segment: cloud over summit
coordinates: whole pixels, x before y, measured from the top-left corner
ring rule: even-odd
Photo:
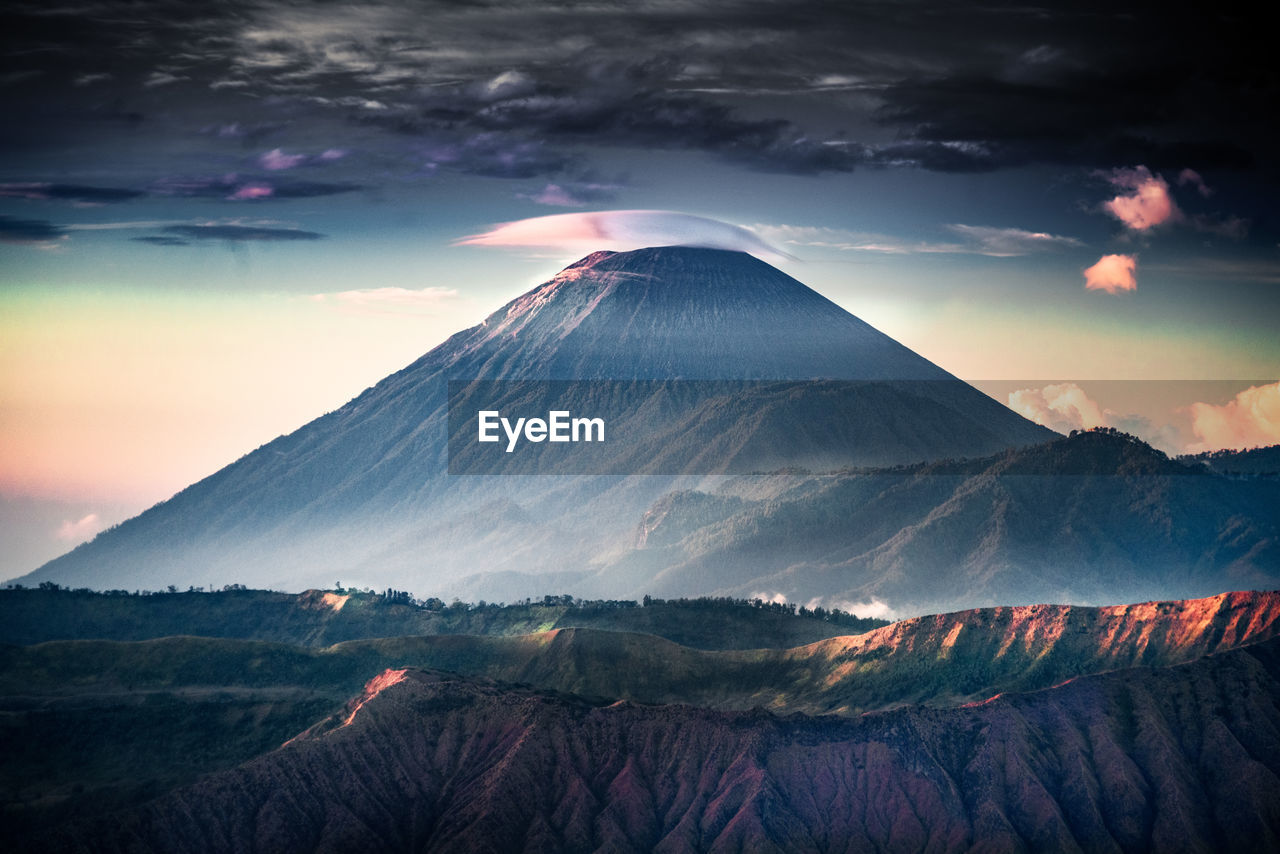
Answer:
[[[786,254],[767,243],[751,230],[717,220],[673,211],[627,210],[559,214],[503,223],[486,232],[457,240],[460,245],[499,247],[528,247],[549,248],[567,251],[591,251],[603,249],[625,251],[653,246],[678,245],[725,249],[746,252],[767,259],[787,258]]]

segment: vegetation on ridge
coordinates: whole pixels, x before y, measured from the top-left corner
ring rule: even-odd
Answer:
[[[69,590],[49,581],[34,589],[12,588],[0,590],[0,643],[26,644],[73,639],[139,640],[177,635],[255,639],[317,647],[355,639],[415,635],[480,635],[511,636],[560,628],[585,627],[654,634],[682,645],[707,649],[796,646],[830,637],[867,631],[888,624],[885,620],[858,617],[840,610],[731,598],[612,600],[583,600],[562,594],[509,604],[415,599],[405,591],[354,590],[338,584],[330,591],[314,590],[299,594],[249,590],[234,584],[214,593],[198,588],[152,592]]]

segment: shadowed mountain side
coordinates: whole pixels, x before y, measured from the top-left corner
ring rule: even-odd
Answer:
[[[780,271],[747,255],[719,250],[666,247],[622,253],[597,253],[566,269],[341,407],[254,452],[21,579],[25,584],[50,580],[76,587],[158,588],[195,581],[216,586],[234,582],[296,590],[325,585],[337,577],[434,594],[508,599],[547,590],[535,580],[517,591],[461,589],[459,579],[477,572],[538,574],[568,568],[586,575],[593,559],[629,544],[635,519],[664,492],[697,484],[656,478],[567,477],[539,479],[451,478],[446,474],[448,380],[773,380],[810,379],[919,381],[930,390],[929,423],[938,424],[937,404],[955,410],[957,424],[980,425],[967,445],[957,427],[945,453],[981,453],[1036,442],[1054,435],[955,378]],[[909,401],[896,398],[895,423],[912,423]],[[884,418],[883,408],[871,407],[865,417]]]
[[[1227,449],[1178,457],[1180,461],[1200,464],[1214,471],[1233,477],[1261,477],[1280,478],[1280,444],[1243,450]]]
[[[1091,602],[1208,595],[1230,587],[1274,587],[1280,580],[1280,483],[1263,479],[1238,481],[1171,460],[1149,446],[1125,436],[1089,432],[979,460],[924,465],[883,472],[822,476],[793,475],[729,480],[709,491],[672,493],[650,507],[637,529],[638,549],[617,558],[594,579],[602,590],[638,586],[655,595],[677,596],[696,589],[722,595],[785,595],[789,601],[806,602],[816,597],[828,604],[882,600],[900,614],[946,610],[963,591],[966,604],[1049,601]]]
[[[132,813],[67,828],[49,848],[68,851],[595,851],[822,852],[860,850],[1274,850],[1280,840],[1280,651],[1274,641],[1171,668],[1134,670],[1083,679],[1032,694],[1008,695],[968,708],[896,710],[851,721],[673,707],[599,706],[561,695],[535,694],[489,683],[403,670],[386,671],[328,725],[262,758],[157,800]]]
[[[0,698],[0,742],[4,746],[0,767],[0,836],[12,852],[26,850],[12,841],[16,835],[136,805],[213,772],[230,768],[277,748],[289,738],[340,707],[350,693],[317,691],[291,686],[245,688],[234,685],[204,685],[166,689],[151,687],[144,681],[107,686],[89,678],[77,686],[79,692],[52,694],[38,683],[25,692]]]

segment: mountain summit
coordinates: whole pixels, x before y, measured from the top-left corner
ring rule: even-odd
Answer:
[[[947,380],[955,378],[780,270],[743,252],[687,247],[659,247],[619,253],[594,252],[489,316],[480,326],[459,335],[424,358],[440,357],[451,379],[687,379],[746,380],[779,379]]]
[[[98,587],[146,588],[243,582],[292,590],[331,584],[334,578],[371,586],[501,598],[576,587],[600,556],[630,545],[644,509],[679,484],[668,478],[479,478],[448,475],[450,381],[822,381],[858,384],[857,393],[832,402],[830,387],[773,395],[766,404],[722,394],[695,413],[697,424],[715,434],[727,458],[764,461],[763,470],[787,465],[793,447],[832,467],[894,464],[990,454],[1053,437],[772,266],[743,253],[702,248],[660,247],[620,253],[597,252],[575,263],[336,410],[274,441],[22,579]],[[814,451],[797,418],[808,431],[837,439],[836,453]],[[680,438],[663,435],[635,454],[653,457]],[[633,594],[631,582],[612,593]]]

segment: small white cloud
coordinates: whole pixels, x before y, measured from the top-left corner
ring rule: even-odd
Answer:
[[[896,255],[929,254],[973,254],[994,257],[1016,257],[1083,245],[1080,241],[1071,237],[1015,228],[949,224],[946,229],[963,239],[959,241],[912,240],[889,235],[824,227],[756,224],[752,229],[767,239],[793,245],[840,251],[854,251]]]
[[[1081,241],[1071,237],[1008,227],[1004,228],[958,224],[951,224],[948,229],[972,241],[975,252],[995,257],[1013,257],[1029,255],[1034,253],[1082,245]]]
[[[826,74],[815,79],[812,84],[813,89],[847,89],[860,88],[867,85],[865,78],[844,74]]]
[[[489,100],[499,100],[512,98],[530,94],[534,89],[534,83],[531,78],[519,71],[509,70],[501,73],[485,83],[482,89],[482,96]]]
[[[265,169],[274,171],[291,169],[305,162],[309,158],[304,154],[286,154],[282,149],[276,148],[261,155],[258,159],[259,165]]]
[[[77,521],[64,520],[54,534],[58,539],[69,542],[81,542],[91,538],[102,530],[102,525],[98,514],[90,513]]]
[[[869,601],[863,601],[859,602],[840,600],[825,602],[824,607],[841,610],[863,619],[879,619],[892,620],[896,619],[896,613],[890,605],[876,597],[872,597]],[[815,607],[811,603],[809,607]]]
[[[1098,262],[1083,271],[1086,290],[1101,290],[1112,294],[1136,290],[1136,257],[1131,255],[1117,254],[1109,254],[1101,257]]]
[[[190,78],[162,71],[155,71],[142,84],[144,88],[153,88],[168,85],[177,82],[190,79]]]

